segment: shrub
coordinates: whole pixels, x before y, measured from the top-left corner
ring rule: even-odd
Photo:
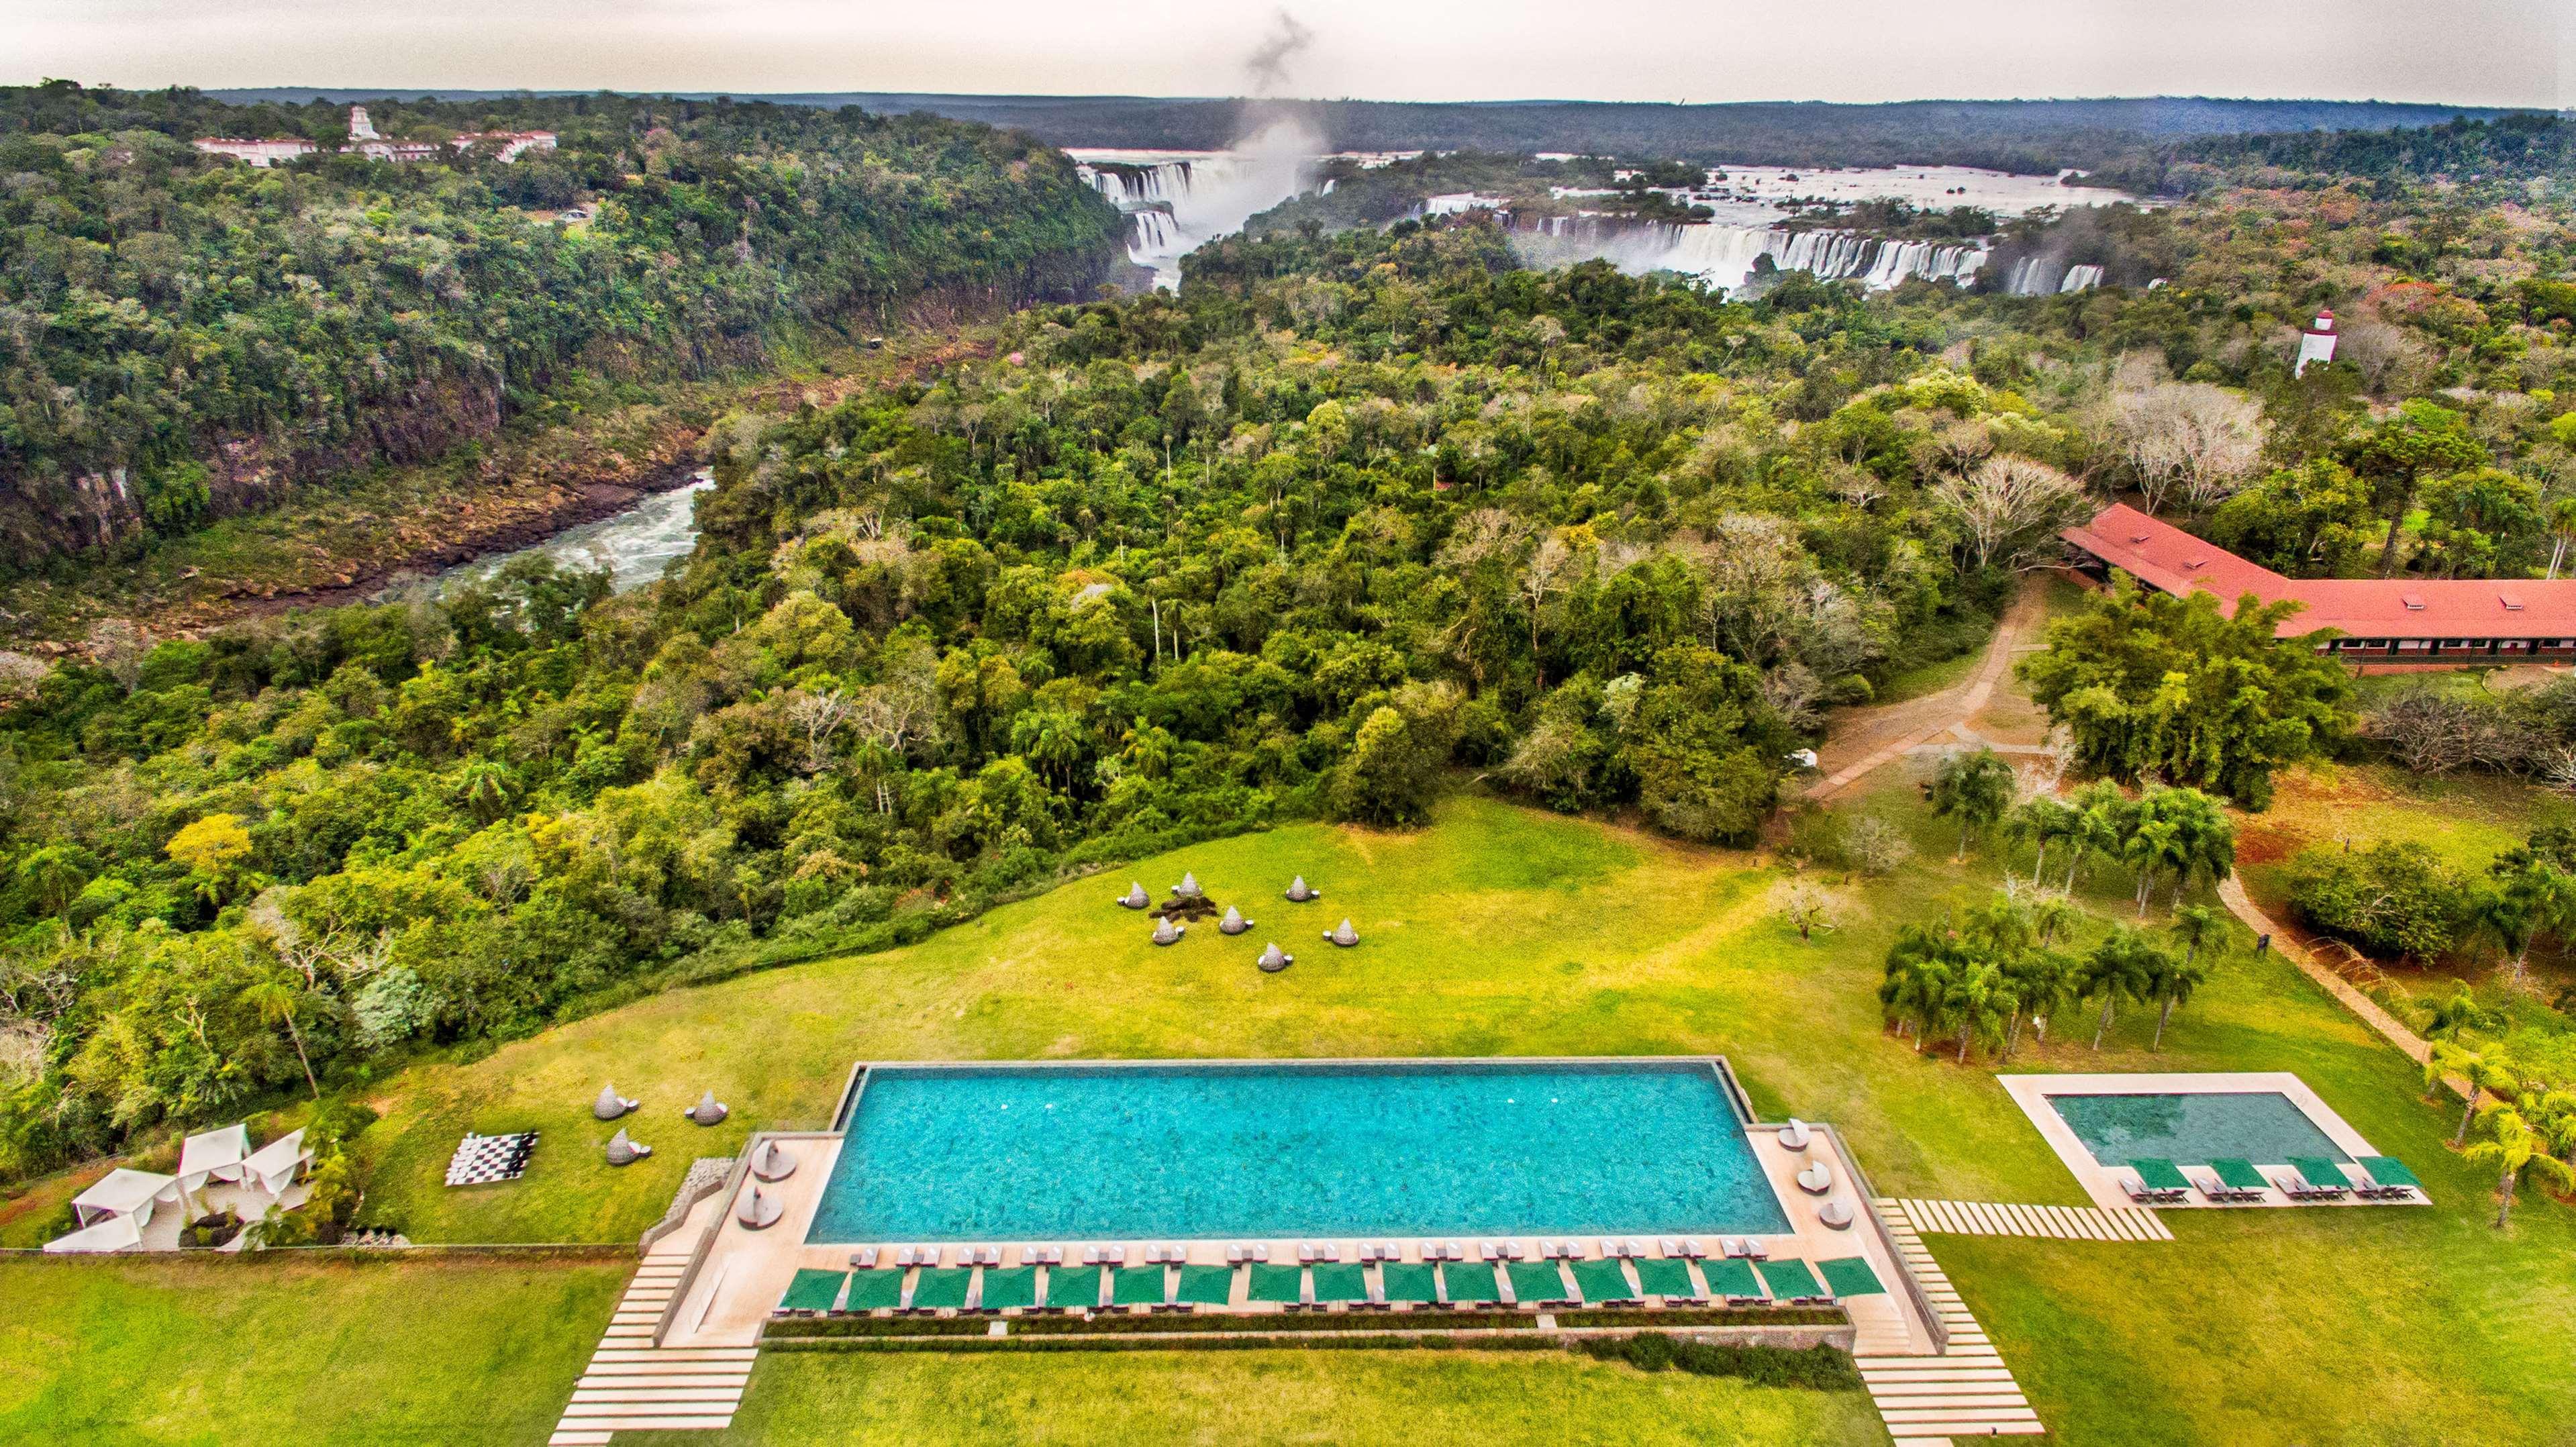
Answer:
[[[2291,862],[2291,906],[2299,921],[2374,955],[2423,961],[2444,953],[2459,941],[2469,906],[2468,888],[2428,847],[2412,842],[2383,842],[2358,853],[2312,846]]]
[[[1694,1374],[1740,1378],[1758,1385],[1854,1391],[1863,1389],[1863,1380],[1848,1353],[1823,1343],[1803,1350],[1768,1346],[1699,1343],[1656,1332],[1642,1332],[1628,1337],[1585,1340],[1578,1349],[1597,1359],[1623,1361],[1644,1371],[1675,1369]]]

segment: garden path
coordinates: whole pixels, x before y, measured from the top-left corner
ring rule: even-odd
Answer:
[[[1818,802],[1834,796],[1877,768],[1949,733],[1963,743],[1981,742],[1968,726],[1986,706],[2020,654],[2039,645],[2034,640],[2044,620],[2047,574],[2025,576],[2021,590],[2008,607],[1974,673],[1951,688],[1905,702],[1849,711],[1839,715],[1819,749],[1819,769],[1825,776],[1805,790],[1804,798]]]

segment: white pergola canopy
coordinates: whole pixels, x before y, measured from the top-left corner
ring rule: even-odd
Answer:
[[[297,1129],[244,1158],[241,1165],[245,1185],[254,1185],[272,1195],[280,1195],[294,1180],[300,1168],[312,1160],[312,1153],[302,1149],[303,1129]]]
[[[44,1244],[43,1250],[49,1253],[66,1254],[100,1254],[135,1249],[141,1245],[140,1229],[132,1214],[118,1214]]]
[[[246,1123],[187,1137],[183,1144],[178,1175],[183,1189],[193,1191],[202,1187],[208,1180],[239,1181],[242,1176],[241,1165],[250,1152]]]
[[[132,1215],[137,1225],[148,1223],[156,1202],[178,1202],[177,1177],[119,1167],[75,1197],[72,1202],[77,1218],[85,1228],[111,1217]]]

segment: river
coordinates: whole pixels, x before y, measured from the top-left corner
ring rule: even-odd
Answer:
[[[549,557],[564,569],[609,570],[613,592],[623,593],[661,579],[666,565],[693,552],[697,534],[693,510],[696,497],[714,486],[711,474],[702,468],[682,487],[651,494],[618,513],[566,529],[528,547],[474,558],[432,576],[388,587],[379,597],[386,600],[444,597],[465,584],[491,578],[514,559],[532,555]]]

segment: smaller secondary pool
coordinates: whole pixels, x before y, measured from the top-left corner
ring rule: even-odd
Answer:
[[[2135,1159],[2161,1158],[2180,1164],[2207,1164],[2218,1158],[2239,1158],[2259,1164],[2284,1164],[2296,1155],[2344,1162],[2351,1160],[2299,1106],[2277,1090],[2248,1092],[2132,1094],[2050,1094],[2045,1098],[2101,1166],[2122,1166]]]
[[[809,1242],[1028,1241],[1544,1234],[1785,1234],[1790,1226],[1733,1109],[1712,1058],[1640,1061],[1171,1063],[869,1068],[808,1238]]]

